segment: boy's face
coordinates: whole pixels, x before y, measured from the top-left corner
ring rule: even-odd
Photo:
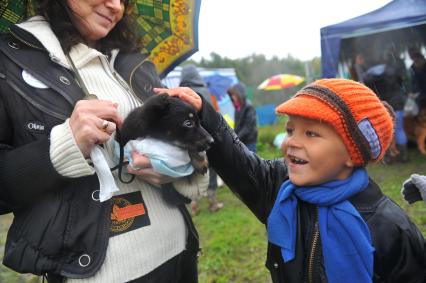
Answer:
[[[287,135],[281,146],[284,157],[288,166],[289,177],[292,183],[299,186],[309,186],[323,183],[334,180],[340,180],[349,177],[353,169],[353,163],[348,153],[342,140],[335,130],[329,125],[316,120],[309,119],[290,115],[286,127]]]

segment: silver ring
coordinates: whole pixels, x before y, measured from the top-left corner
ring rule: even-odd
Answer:
[[[104,130],[106,130],[109,124],[110,123],[106,120],[103,120],[101,128]]]

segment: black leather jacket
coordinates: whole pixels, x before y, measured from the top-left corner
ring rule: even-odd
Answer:
[[[101,267],[105,257],[109,236],[111,201],[99,202],[92,195],[100,189],[96,175],[79,178],[66,178],[57,173],[51,162],[49,152],[49,137],[52,127],[63,122],[71,113],[75,103],[84,96],[71,72],[54,62],[38,40],[24,30],[14,26],[9,34],[2,36],[0,40],[0,214],[13,212],[14,218],[7,237],[3,264],[18,272],[38,274],[50,273],[72,278],[82,278],[91,276]],[[118,55],[115,62],[115,68],[141,100],[153,94],[152,88],[161,86],[161,82],[152,63],[145,60],[146,56],[136,53]],[[196,253],[198,249],[198,236],[187,209],[182,205],[180,209],[185,219],[189,233],[187,244],[187,249]],[[34,88],[24,82],[22,75],[23,69],[48,86],[48,88]],[[90,257],[89,265],[80,264],[82,254],[85,260]]]
[[[367,189],[349,199],[365,220],[369,226],[375,248],[374,267],[374,282],[426,282],[426,272],[425,242],[420,232],[398,205],[383,194],[375,183],[371,181]],[[215,141],[207,153],[210,163],[225,182],[231,189],[248,207],[262,223],[266,224],[281,184],[288,178],[286,167],[282,159],[270,160],[264,160],[248,150],[228,126],[222,117],[218,114],[207,104],[203,102],[203,108],[200,114],[203,126],[211,133]],[[320,241],[313,245],[314,239],[312,235],[317,228],[315,213],[317,209],[314,205],[301,201],[298,207],[298,224],[296,257],[292,262],[284,263],[281,254],[280,248],[269,242],[268,247],[266,266],[270,271],[273,282],[287,282],[291,283],[310,282],[327,282],[324,270],[322,255],[322,249]],[[351,282],[349,277],[347,282]]]

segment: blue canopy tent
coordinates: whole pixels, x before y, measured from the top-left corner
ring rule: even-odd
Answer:
[[[321,28],[321,49],[322,77],[335,77],[338,71],[339,61],[348,60],[349,56],[354,56],[355,52],[375,53],[381,52],[391,44],[395,47],[399,48],[403,45],[407,46],[414,43],[423,44],[426,42],[426,0],[394,0],[381,8],[355,18],[333,25]]]

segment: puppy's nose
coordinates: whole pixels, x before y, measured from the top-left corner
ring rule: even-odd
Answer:
[[[210,147],[214,142],[214,140],[212,136],[209,136],[207,142],[208,146]]]
[[[210,148],[214,141],[213,137],[211,135],[207,135],[204,140],[196,145],[197,149],[199,152],[208,150]]]

